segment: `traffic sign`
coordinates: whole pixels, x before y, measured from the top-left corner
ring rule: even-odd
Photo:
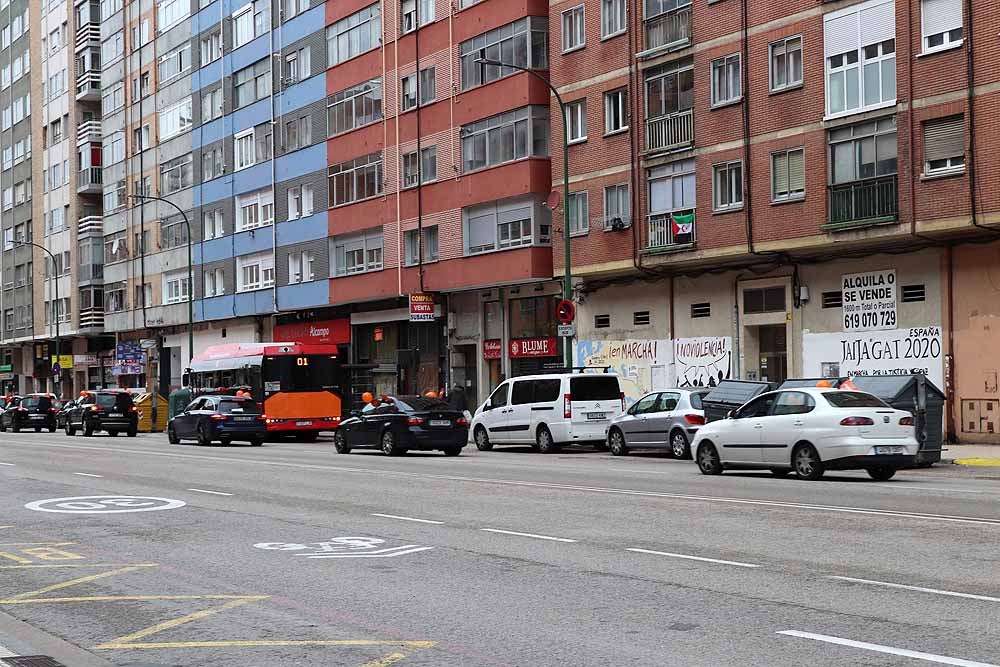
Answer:
[[[576,334],[576,328],[575,324],[565,324],[563,325],[558,325],[557,329],[557,333],[559,337],[574,337]]]
[[[560,323],[565,324],[571,324],[575,318],[575,306],[573,302],[567,299],[563,299],[559,301],[557,308],[557,318]]]
[[[55,363],[54,365],[53,363],[51,370],[53,375],[59,375],[61,371],[61,367],[59,363]]]

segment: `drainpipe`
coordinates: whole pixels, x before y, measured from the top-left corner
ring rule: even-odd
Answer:
[[[945,358],[947,373],[945,379],[946,385],[944,389],[946,393],[946,399],[950,401],[949,409],[945,410],[946,420],[946,435],[948,442],[957,442],[955,423],[955,414],[956,404],[955,397],[957,385],[957,374],[954,351],[954,269],[953,244],[948,244],[945,249],[948,285],[946,306],[947,314],[947,330],[948,351]]]
[[[421,103],[420,62],[420,42],[419,38],[421,25],[420,6],[420,0],[416,0],[415,4],[416,14],[416,28],[414,32],[415,46],[415,88],[417,99],[415,108],[417,172],[418,177],[417,190],[417,228],[418,266],[419,288],[420,292],[424,293],[424,256],[422,193],[423,171],[421,148],[422,144],[421,129]],[[401,249],[405,256],[405,248],[401,248]]]
[[[275,93],[273,64],[275,56],[277,56],[278,66],[278,80],[284,90],[282,71],[283,59],[281,55],[281,39],[280,2],[279,7],[278,34],[279,40],[278,51],[275,53],[275,31],[273,27],[274,16],[269,13],[269,47],[272,61],[270,104],[271,149],[270,164],[272,199],[275,200],[276,190],[276,173],[277,143],[276,136],[280,127],[280,123],[276,121],[275,106],[276,99]],[[271,225],[272,245],[272,260],[275,265],[273,269],[276,279],[277,275],[277,220],[273,220]],[[279,312],[277,279],[271,289],[272,295],[272,313],[276,314]],[[276,211],[276,202],[272,202],[272,209]],[[278,113],[278,121],[282,118],[283,114]],[[303,265],[302,270],[304,278],[305,267]]]

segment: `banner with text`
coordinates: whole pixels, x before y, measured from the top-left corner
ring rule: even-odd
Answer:
[[[844,331],[866,331],[895,329],[897,325],[897,303],[896,274],[894,269],[842,275],[842,322]]]
[[[720,381],[732,378],[732,337],[696,337],[694,338],[683,338],[674,340],[674,359],[677,387],[715,387]]]
[[[872,376],[923,373],[938,387],[944,387],[943,354],[941,331],[939,325],[886,331],[827,333],[803,333],[803,377],[839,377]]]
[[[619,375],[627,404],[631,404],[652,390],[669,388],[673,386],[672,347],[670,340],[622,340],[612,341],[590,340],[577,340],[575,364],[579,366],[609,366],[611,371]]]

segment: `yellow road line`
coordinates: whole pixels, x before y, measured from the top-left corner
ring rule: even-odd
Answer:
[[[18,594],[5,601],[7,603],[13,600],[19,600],[37,597],[46,593],[93,581],[126,573],[146,567],[145,564],[141,566],[137,565],[117,569],[83,577],[52,585],[36,590]]]
[[[106,648],[110,645],[121,645],[189,623],[218,613],[222,611],[253,602],[266,599],[271,596],[243,596],[242,598],[234,599],[220,606],[195,612],[178,618],[159,623],[131,634],[116,638],[94,648],[100,649]]]
[[[46,569],[69,568],[105,568],[112,567],[116,568],[127,567],[155,567],[159,564],[151,563],[130,564],[122,563],[115,564],[113,563],[104,563],[100,564],[41,564],[19,565],[4,565],[0,566],[0,570],[15,569]]]
[[[331,647],[342,646],[346,647],[355,646],[395,646],[417,648],[428,648],[434,646],[438,642],[419,640],[411,641],[401,640],[250,640],[214,641],[168,642],[127,642],[123,643],[114,640],[93,648],[107,650],[118,649],[158,649],[181,648],[258,647],[305,646]]]
[[[386,667],[406,658],[406,654],[399,652],[394,652],[381,658],[366,662],[360,667]]]
[[[65,546],[78,544],[75,542],[21,542],[19,543],[0,543],[0,547],[15,546]]]
[[[91,596],[50,598],[16,599],[0,600],[0,605],[15,605],[53,603],[94,602],[131,601],[178,600],[245,600],[249,596],[229,595],[119,595],[115,596]],[[257,600],[257,595],[252,597]]]
[[[960,465],[982,467],[1000,467],[1000,458],[963,458],[961,459],[954,459],[953,464]]]
[[[0,529],[13,528],[16,526],[8,525],[3,525],[5,526],[0,526]]]

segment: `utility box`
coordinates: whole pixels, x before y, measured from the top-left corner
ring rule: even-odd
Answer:
[[[702,399],[706,423],[726,418],[729,412],[738,408],[753,398],[774,388],[775,384],[766,382],[738,380],[724,380]]]
[[[859,390],[874,394],[896,409],[908,411],[914,415],[914,435],[919,445],[916,461],[917,465],[928,466],[940,461],[943,448],[943,427],[945,399],[944,393],[923,374],[912,374],[908,375],[860,376],[850,379]]]
[[[185,387],[174,390],[169,395],[168,404],[168,420],[184,411],[193,399],[191,390]]]

